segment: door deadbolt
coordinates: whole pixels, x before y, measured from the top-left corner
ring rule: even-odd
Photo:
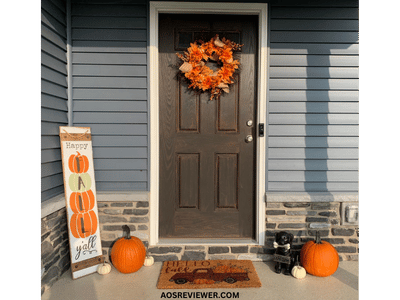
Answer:
[[[248,127],[252,127],[253,123],[253,121],[252,120],[248,120],[246,123],[246,124]]]
[[[253,136],[251,135],[247,135],[245,140],[248,144],[249,143],[253,141]]]

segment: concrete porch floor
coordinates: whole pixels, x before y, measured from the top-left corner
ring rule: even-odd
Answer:
[[[159,290],[156,286],[162,263],[156,263],[150,267],[142,267],[138,272],[130,274],[121,274],[113,267],[110,274],[103,276],[96,273],[74,280],[72,279],[71,272],[67,271],[51,288],[42,295],[42,300],[56,299],[61,300],[74,300],[78,299],[87,300],[128,300],[135,299],[146,300],[169,299],[162,298],[162,293],[173,292],[217,292],[218,296],[222,296],[221,292],[239,292],[239,299],[276,299],[280,300],[291,299],[322,299],[327,300],[331,299],[352,300],[359,298],[358,283],[358,262],[344,261],[339,264],[338,270],[331,277],[320,278],[307,274],[306,279],[298,280],[293,277],[274,273],[274,262],[253,262],[262,284],[262,288],[226,289],[193,289]],[[189,298],[191,294],[187,294],[185,298]]]

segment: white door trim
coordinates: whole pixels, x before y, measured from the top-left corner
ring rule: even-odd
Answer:
[[[148,64],[149,76],[150,139],[150,221],[150,228],[149,245],[157,245],[159,241],[159,166],[159,100],[158,96],[159,88],[158,27],[159,13],[229,14],[252,15],[259,15],[259,23],[258,80],[258,102],[257,112],[258,122],[266,124],[267,92],[267,84],[268,72],[267,55],[268,51],[267,40],[267,4],[263,3],[238,3],[182,2],[166,2],[150,1],[150,35]],[[258,138],[256,158],[257,162],[256,179],[256,243],[260,245],[264,245],[265,239],[265,190],[266,152],[266,145],[267,131],[264,137]]]

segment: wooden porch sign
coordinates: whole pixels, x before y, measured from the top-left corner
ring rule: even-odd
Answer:
[[[66,206],[68,223],[71,264],[72,277],[75,279],[96,272],[97,268],[103,261],[101,242],[99,227],[96,193],[93,163],[91,132],[89,127],[64,127],[60,126],[60,136],[63,172]]]

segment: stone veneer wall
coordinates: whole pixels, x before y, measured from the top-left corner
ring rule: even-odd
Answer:
[[[109,261],[110,251],[115,241],[123,235],[122,225],[128,225],[131,230],[131,235],[139,237],[148,249],[148,253],[154,257],[155,261],[176,260],[229,259],[249,259],[255,261],[271,261],[275,251],[273,247],[274,236],[277,231],[287,231],[294,234],[293,249],[299,251],[304,243],[314,238],[316,230],[320,231],[321,238],[331,243],[337,250],[341,260],[358,260],[358,248],[359,234],[358,225],[341,225],[340,209],[342,204],[338,202],[299,202],[267,203],[266,216],[266,246],[244,245],[234,246],[226,245],[208,246],[204,245],[166,246],[148,247],[149,235],[149,201],[135,201],[117,202],[111,201],[109,202],[98,202],[98,209],[103,253]],[[66,215],[66,210],[64,208],[42,219],[42,293],[52,285],[70,266],[70,261]]]
[[[54,282],[65,272],[70,268],[70,256],[67,224],[66,209],[63,208],[41,219],[41,293],[43,294],[45,290],[49,289]]]
[[[293,250],[300,250],[304,243],[315,238],[315,233],[318,229],[322,238],[331,243],[337,250],[341,260],[358,260],[358,226],[354,225],[340,226],[340,202],[320,202],[312,203],[287,202],[283,203],[268,203],[266,211],[266,242],[265,246],[242,245],[238,246],[221,245],[215,246],[191,245],[182,246],[178,245],[149,247],[147,252],[154,257],[155,261],[176,260],[228,259],[248,259],[256,261],[266,261],[271,260],[274,253],[273,243],[275,233],[282,230],[294,233]],[[127,224],[131,230],[131,235],[141,238],[147,248],[148,247],[149,233],[149,211],[148,202],[139,201],[137,202],[105,202],[99,203],[99,213],[103,251],[104,255],[109,255],[113,244],[122,234],[122,225]]]

